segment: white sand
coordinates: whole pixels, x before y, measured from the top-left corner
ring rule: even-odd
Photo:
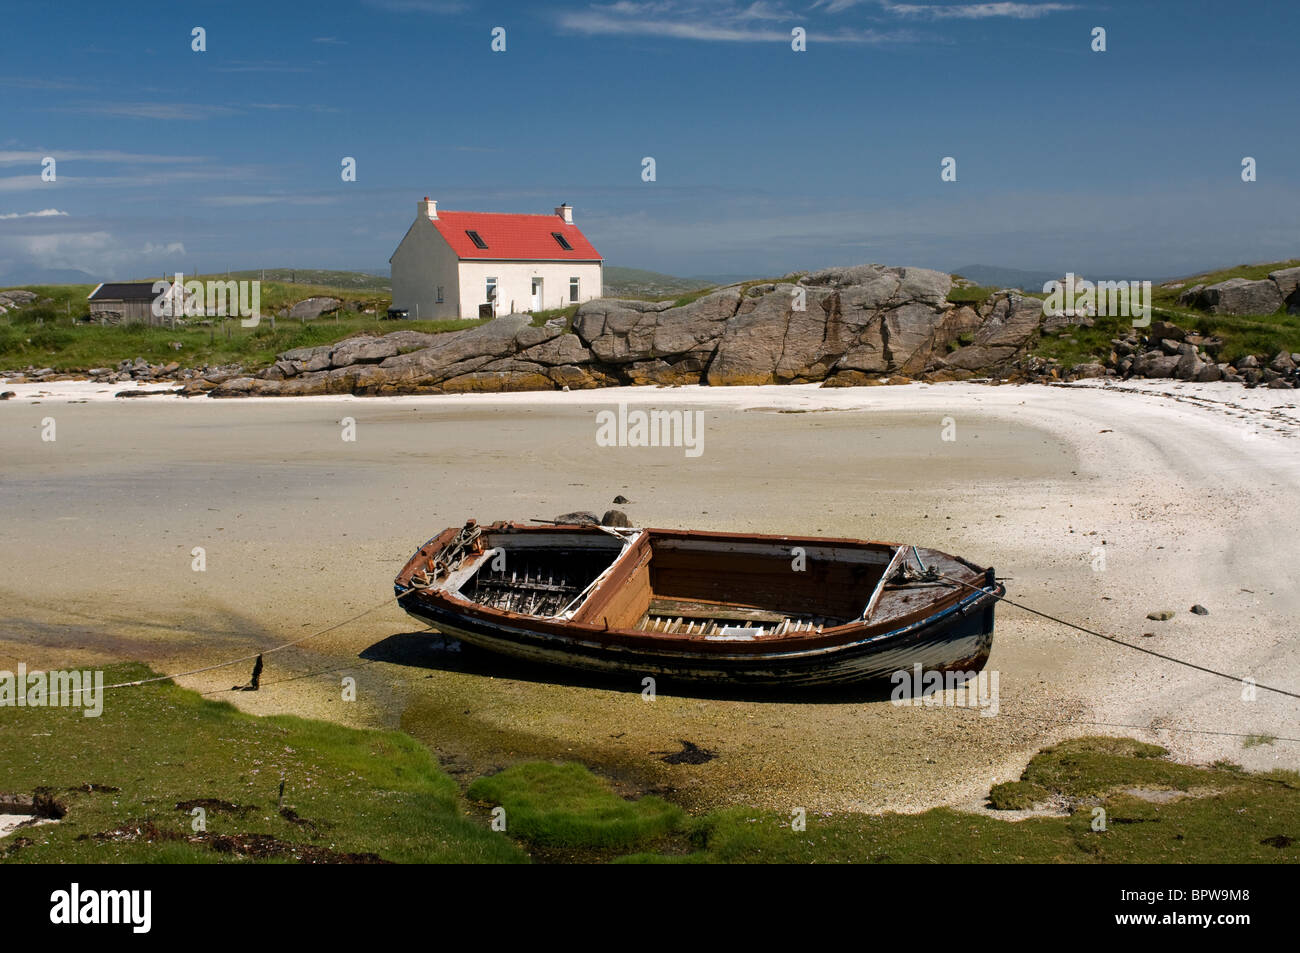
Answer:
[[[1165,381],[1061,387],[954,384],[864,388],[629,388],[579,392],[401,398],[112,399],[121,386],[76,382],[0,385],[18,396],[0,404],[0,502],[9,522],[0,554],[0,666],[133,657],[174,672],[301,636],[386,601],[392,576],[420,541],[468,517],[529,519],[579,508],[601,511],[621,492],[633,521],[649,525],[842,535],[913,541],[996,565],[1012,599],[1178,657],[1294,690],[1300,689],[1294,516],[1300,497],[1300,420],[1294,392]],[[390,606],[269,662],[263,692],[217,695],[256,712],[284,711],[408,729],[468,776],[522,757],[579,758],[636,787],[660,787],[690,804],[753,803],[780,808],[913,810],[977,799],[992,782],[1015,778],[1034,749],[1056,738],[1091,733],[1131,735],[1164,744],[1185,760],[1230,759],[1254,768],[1300,767],[1300,743],[1242,746],[1245,733],[1296,737],[1296,701],[1265,694],[1243,702],[1239,685],[1169,664],[1003,606],[991,666],[1000,672],[1001,712],[995,719],[956,709],[898,709],[885,702],[798,703],[663,695],[647,705],[635,684],[621,690],[449,669],[433,655],[400,662],[393,646],[428,644],[418,637],[391,638],[419,627]],[[598,448],[594,412],[620,403],[704,410],[704,455],[693,460],[674,448]],[[667,766],[657,759],[684,738],[720,754],[706,765]],[[204,691],[221,691],[248,678],[243,667],[183,680]],[[339,701],[341,675],[358,678],[358,703]],[[207,548],[207,572],[190,571],[191,547]],[[57,418],[58,441],[40,441],[42,417]],[[341,442],[339,420],[356,418],[358,441]],[[945,416],[956,424],[956,442],[940,440]],[[1172,622],[1145,620],[1154,609],[1174,610]],[[1097,549],[1105,550],[1105,571],[1092,569]],[[384,660],[357,658],[378,644]]]

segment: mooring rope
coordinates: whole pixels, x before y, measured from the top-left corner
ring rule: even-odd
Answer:
[[[936,571],[938,576],[991,596],[998,600],[1049,620],[1122,646],[1205,673],[1231,680],[1240,684],[1247,681],[1247,679],[1181,659],[1122,640],[1116,637],[1087,628],[1022,604],[984,588]],[[1270,686],[1250,680],[1254,687],[1300,700],[1300,693]]]
[[[102,686],[102,690],[91,687],[77,689],[69,689],[65,694],[76,694],[92,691],[133,687],[200,674],[254,660],[266,654],[272,654],[295,646],[355,622],[379,609],[392,604],[390,598],[345,620],[297,639],[254,653],[188,671]],[[58,696],[62,698],[65,692],[60,691]]]
[[[1247,679],[1150,649],[1074,623],[1028,606],[930,567],[927,571],[938,577],[951,581],[1053,622],[1157,658],[1195,670],[1242,684]],[[192,670],[103,686],[103,690],[133,687],[205,673],[256,659],[260,656],[285,650],[350,624],[390,604],[390,598],[347,619],[313,633],[268,649]],[[1299,693],[1250,680],[1255,688],[1300,700]],[[95,688],[68,689],[69,695],[95,690]]]

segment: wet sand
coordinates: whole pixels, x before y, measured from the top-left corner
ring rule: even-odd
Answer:
[[[1300,745],[1286,742],[1243,748],[1241,734],[1296,736],[1296,702],[1263,693],[1246,703],[1238,686],[1073,631],[1008,606],[1000,607],[991,668],[999,672],[999,715],[949,707],[901,708],[872,696],[799,699],[709,695],[663,683],[654,702],[643,701],[640,686],[531,670],[449,646],[392,605],[391,578],[418,544],[450,524],[607,509],[620,493],[635,524],[907,540],[995,565],[1016,601],[1176,656],[1294,690],[1300,685],[1294,517],[1300,496],[1300,419],[1293,392],[1153,381],[1138,385],[1055,387],[958,384],[828,390],[815,387],[627,389],[569,393],[384,399],[112,400],[110,389],[90,384],[15,385],[18,396],[0,405],[0,668],[77,665],[137,658],[164,672],[186,671],[302,637],[374,608],[364,618],[268,658],[259,693],[230,693],[250,675],[246,663],[179,680],[256,713],[287,713],[411,731],[464,780],[523,758],[579,759],[633,789],[662,791],[694,808],[741,802],[779,809],[908,811],[975,800],[993,783],[1014,778],[1042,744],[1076,734],[1127,734],[1163,744],[1185,760],[1229,759],[1253,768],[1300,767]],[[618,405],[704,411],[704,453],[689,458],[681,448],[598,447],[595,412]],[[664,762],[686,740],[717,755],[702,764]],[[357,679],[357,701],[342,701],[343,677]],[[55,418],[57,440],[41,441],[43,417]],[[356,419],[356,442],[341,439],[343,417]],[[205,548],[206,571],[192,571],[193,547]],[[1177,613],[1168,623],[1144,618],[1158,608]],[[946,416],[956,425],[956,440],[941,440]]]

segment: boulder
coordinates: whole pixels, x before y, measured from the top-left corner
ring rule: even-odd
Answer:
[[[1272,360],[1269,365],[1270,369],[1283,374],[1289,373],[1295,370],[1296,364],[1289,352],[1284,351],[1280,351]]]
[[[691,352],[706,359],[712,355],[716,340],[723,334],[725,322],[735,315],[742,299],[741,291],[735,287],[721,289],[678,308],[669,305],[658,307],[628,307],[634,305],[665,303],[636,303],[617,301],[592,301],[581,305],[575,315],[573,329],[598,361],[611,364],[631,363],[656,358],[674,358]]]
[[[288,363],[294,367],[297,372],[307,373],[329,369],[334,345],[323,345],[315,347],[291,349],[278,356],[280,360]]]
[[[1197,382],[1214,382],[1223,379],[1223,369],[1219,364],[1204,363],[1192,379]]]
[[[992,312],[975,335],[973,344],[990,347],[1009,347],[1018,348],[1028,343],[1040,328],[1043,318],[1043,302],[1039,299],[1025,296],[1012,292],[998,299],[994,305]]]
[[[1177,325],[1161,320],[1155,320],[1146,330],[1148,340],[1157,341],[1166,339],[1180,342],[1185,339],[1187,332]]]
[[[1166,355],[1162,354],[1155,357],[1144,360],[1141,373],[1148,378],[1166,378],[1173,377],[1177,368],[1185,356],[1179,355]]]
[[[398,345],[385,337],[357,337],[347,339],[335,345],[330,357],[331,367],[342,368],[361,363],[376,363],[398,354]]]
[[[620,510],[612,509],[606,511],[600,520],[601,525],[612,527],[631,527],[632,524],[627,514]]]
[[[1275,283],[1283,299],[1290,299],[1300,288],[1300,266],[1277,270],[1269,273],[1268,278]]]
[[[0,304],[6,311],[26,306],[37,300],[37,294],[20,288],[6,291],[0,292]]]
[[[1194,349],[1184,353],[1179,354],[1172,376],[1182,380],[1194,380],[1206,366]]]
[[[973,371],[985,369],[999,368],[1015,358],[1018,352],[1017,348],[1009,346],[995,347],[979,345],[970,345],[956,350],[946,356],[942,361],[946,366]]]
[[[1197,306],[1216,314],[1243,315],[1261,315],[1272,314],[1282,307],[1284,300],[1276,283],[1267,279],[1253,280],[1234,278],[1205,287],[1198,295]]]
[[[849,303],[853,308],[870,311],[914,301],[929,305],[937,309],[944,306],[952,286],[951,275],[929,269],[892,267],[875,264],[855,266],[823,269],[801,277],[799,283],[807,286],[837,289],[854,289],[853,300]]]
[[[570,333],[562,333],[557,336],[527,348],[519,353],[519,357],[525,360],[547,365],[574,365],[587,363],[592,360],[592,353],[583,346],[577,335]]]
[[[573,511],[558,515],[554,518],[554,522],[562,524],[575,524],[579,525],[592,524],[598,524],[601,522],[594,513],[587,511]]]
[[[307,320],[318,318],[323,314],[332,313],[341,307],[342,301],[336,298],[320,296],[308,298],[294,304],[288,311],[288,318]]]

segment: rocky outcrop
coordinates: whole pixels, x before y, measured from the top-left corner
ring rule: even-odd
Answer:
[[[295,319],[306,320],[316,319],[322,315],[332,313],[340,309],[344,303],[339,299],[330,297],[311,297],[296,303],[289,309],[287,317]]]
[[[32,292],[20,289],[0,292],[0,314],[29,305],[37,299],[37,295]]]
[[[1300,314],[1300,294],[1296,291],[1300,282],[1300,267],[1272,271],[1266,278],[1255,280],[1235,278],[1209,285],[1198,284],[1186,289],[1179,296],[1178,301],[1182,306],[1193,307],[1216,314],[1241,315],[1265,315],[1274,313],[1284,306],[1290,314]]]
[[[1043,322],[1042,301],[1011,292],[998,293],[980,304],[957,306],[948,301],[952,277],[929,269],[862,265],[824,270],[783,281],[726,286],[682,304],[601,298],[579,306],[569,329],[554,321],[536,328],[528,315],[507,315],[468,330],[431,335],[412,331],[350,338],[334,344],[288,351],[258,376],[233,378],[214,389],[213,395],[345,393],[384,394],[589,388],[621,384],[707,384],[715,386],[819,382],[838,387],[933,375],[938,379],[959,379],[1009,368],[1036,336]]]
[[[1265,386],[1276,389],[1300,388],[1300,353],[1277,352],[1273,356],[1246,354],[1229,361],[1223,360],[1224,340],[1184,329],[1164,321],[1153,321],[1144,337],[1133,331],[1125,337],[1111,340],[1110,356],[1104,361],[1081,364],[1066,369],[1048,360],[1032,357],[1022,363],[1021,371],[1025,380],[1070,381],[1097,377],[1171,379],[1205,383],[1222,381],[1243,384],[1247,387]]]

